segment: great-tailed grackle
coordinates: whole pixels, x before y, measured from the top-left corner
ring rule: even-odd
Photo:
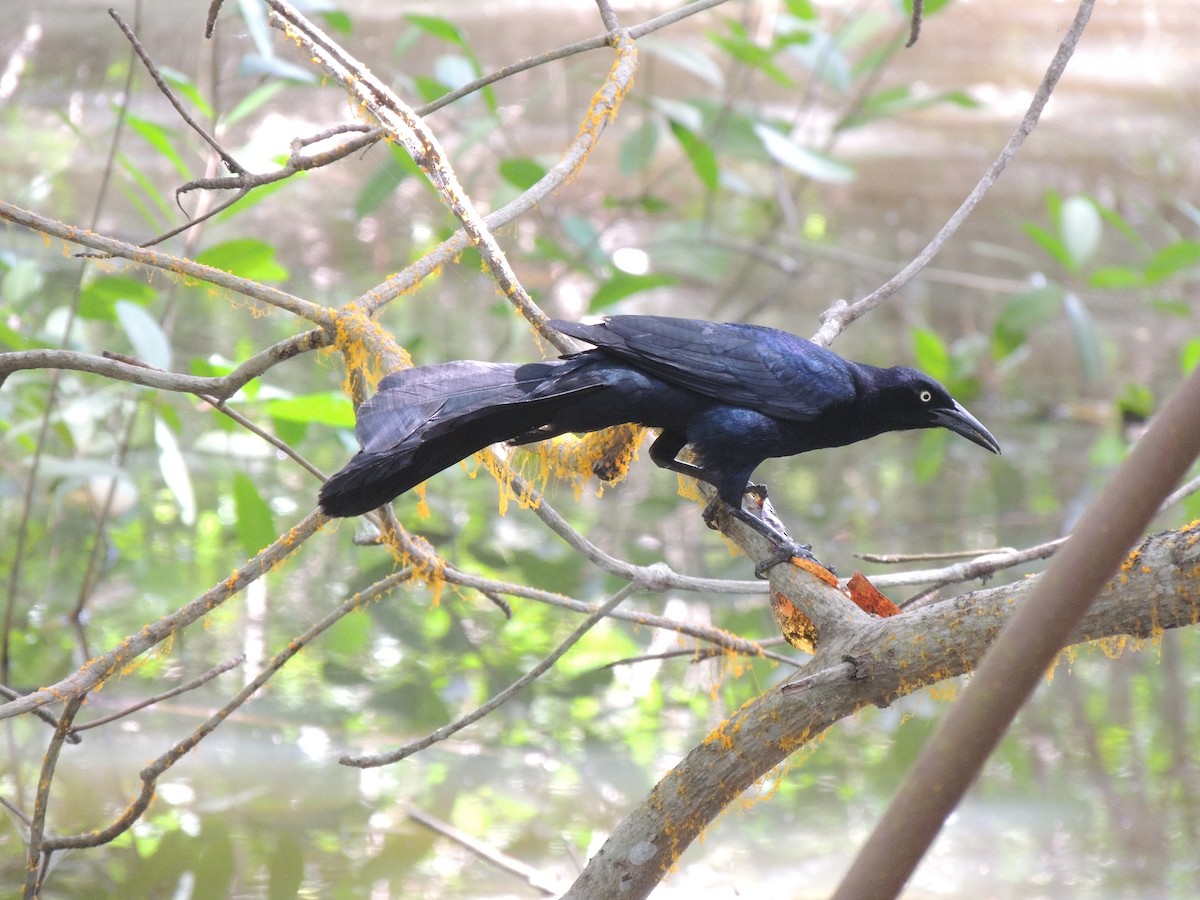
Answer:
[[[890,431],[942,426],[995,453],[1001,452],[996,439],[935,380],[908,367],[880,368],[847,360],[795,335],[766,327],[653,316],[613,316],[593,325],[554,321],[555,328],[594,347],[554,360],[520,365],[459,361],[397,371],[380,380],[378,391],[358,409],[356,434],[363,449],[319,491],[321,510],[332,516],[352,516],[369,512],[476,451],[500,440],[522,445],[570,432],[584,433],[627,422],[662,429],[648,451],[656,465],[709,482],[733,514],[776,544],[780,552],[756,566],[756,574],[793,555],[809,555],[807,549],[741,506],[753,470],[765,459],[844,445]],[[686,444],[691,446],[695,463],[675,459]]]

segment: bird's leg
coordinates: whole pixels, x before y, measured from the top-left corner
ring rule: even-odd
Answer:
[[[754,572],[756,578],[765,578],[768,570],[795,557],[810,561],[836,575],[836,569],[818,559],[812,552],[812,544],[802,544],[795,541],[779,526],[773,524],[741,507],[726,503],[717,496],[708,504],[703,513],[704,520],[711,529],[716,527],[716,513],[722,505],[735,517],[771,541],[777,548],[775,553],[756,564]]]
[[[702,515],[707,526],[716,529],[716,512],[722,504],[736,517],[771,541],[777,548],[776,553],[755,565],[755,576],[762,579],[770,568],[796,557],[811,561],[835,575],[837,570],[813,556],[811,544],[798,544],[786,532],[774,513],[767,499],[767,488],[765,484],[747,483],[743,494],[750,494],[758,500],[762,514],[758,516],[746,511],[739,501],[736,505],[715,497],[707,506]],[[721,484],[714,480],[713,474],[699,466],[676,459],[676,455],[686,443],[686,436],[665,429],[649,448],[649,456],[654,463],[663,468],[692,477],[721,489]]]

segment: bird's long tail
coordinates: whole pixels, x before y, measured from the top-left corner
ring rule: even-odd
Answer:
[[[581,421],[580,411],[588,407],[586,396],[606,387],[601,372],[594,372],[579,357],[522,365],[460,361],[399,371],[381,379],[378,390],[358,411],[356,434],[363,450],[324,484],[318,498],[325,514],[340,517],[359,515],[376,508],[473,453],[496,442],[512,440],[520,442],[550,437],[568,430],[592,430],[612,423]]]

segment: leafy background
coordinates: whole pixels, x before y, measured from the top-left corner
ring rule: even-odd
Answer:
[[[774,662],[742,659],[616,661],[693,646],[675,636],[612,622],[596,629],[538,684],[459,737],[389,769],[361,772],[336,765],[339,753],[391,748],[469,710],[533,666],[578,623],[556,608],[516,600],[511,621],[479,595],[406,588],[342,621],[273,680],[269,689],[173,770],[145,819],[106,850],[59,856],[49,896],[529,896],[533,891],[417,824],[410,809],[439,818],[537,868],[566,877],[668,766],[731,710],[788,674]],[[1185,50],[1184,2],[1105,6],[1053,102],[1053,114],[980,212],[915,285],[838,340],[839,352],[874,363],[912,362],[939,378],[999,435],[1006,455],[995,461],[940,433],[901,435],[763,467],[783,519],[844,570],[879,571],[850,554],[1029,545],[1063,533],[1169,388],[1200,356],[1195,330],[1197,234],[1194,110],[1200,77]],[[833,299],[861,296],[895,271],[946,218],[1005,139],[1064,26],[1039,3],[930,5],[921,42],[906,51],[907,17],[891,4],[810,4],[725,5],[643,39],[636,86],[578,179],[498,237],[523,281],[546,310],[564,317],[631,310],[759,322],[807,334]],[[157,393],[75,372],[14,373],[0,391],[6,683],[21,691],[46,684],[217,582],[312,508],[317,481],[254,435],[188,396]],[[1029,707],[914,881],[914,892],[954,895],[984,883],[990,896],[1190,896],[1196,888],[1195,638],[1183,632],[1136,654],[1115,645],[1070,656]],[[20,12],[2,46],[25,63],[15,88],[0,94],[0,197],[137,241],[179,224],[173,189],[213,170],[206,151],[136,68],[102,10],[54,3]],[[349,522],[90,699],[96,718],[246,652],[248,662],[193,692],[95,732],[63,756],[51,820],[59,834],[101,827],[129,800],[140,764],[188,731],[308,624],[394,567],[386,552],[355,547]],[[662,894],[823,896],[897,784],[954,687],[848,720],[777,774],[687,854]],[[403,152],[382,145],[338,165],[270,186],[168,245],[174,251],[321,302],[341,303],[406,265],[452,232],[448,216]],[[80,263],[28,231],[0,230],[0,350],[56,347],[125,353],[175,371],[221,375],[297,325],[211,288],[98,261]],[[251,170],[277,166],[292,140],[353,117],[344,99],[265,29],[250,7],[228,10],[212,44],[192,3],[145,7],[137,32],[186,103]],[[597,32],[591,6],[443,9],[346,4],[320,20],[406,98],[429,103],[479,74]],[[473,200],[494,209],[535,181],[569,138],[611,59],[605,52],[572,56],[503,81],[428,115]],[[517,511],[500,516],[494,484],[465,466],[430,481],[425,518],[410,499],[396,505],[401,519],[464,569],[593,600],[618,588]],[[697,506],[643,459],[620,487],[550,494],[575,527],[618,557],[716,577],[747,578],[748,567],[700,524]],[[539,352],[470,251],[380,316],[415,360],[533,358]],[[292,359],[239,393],[232,407],[330,472],[355,449],[336,355]],[[774,633],[762,596],[652,595],[631,604],[758,638]],[[47,734],[38,721],[7,722],[0,793],[17,807],[28,801]],[[13,814],[1,832],[4,883],[23,881],[21,825]],[[1200,512],[1191,500],[1163,520],[1174,525]]]

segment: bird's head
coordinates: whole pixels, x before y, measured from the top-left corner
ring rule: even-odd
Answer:
[[[1000,453],[1000,447],[994,436],[937,381],[921,372],[907,367],[899,366],[877,371],[871,391],[876,415],[888,423],[883,430],[900,430],[943,427],[996,454]]]

